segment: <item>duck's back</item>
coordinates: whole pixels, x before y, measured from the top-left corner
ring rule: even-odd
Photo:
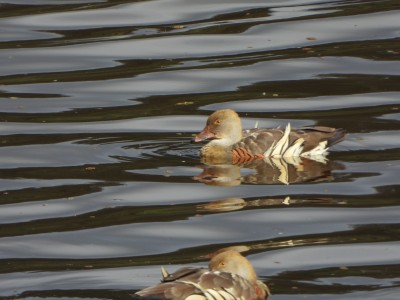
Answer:
[[[234,145],[233,149],[238,148],[243,148],[254,154],[264,154],[269,151],[279,143],[283,144],[282,148],[280,151],[282,155],[292,146],[298,141],[302,148],[301,153],[310,152],[321,144],[326,142],[325,147],[329,147],[343,140],[346,134],[344,130],[329,127],[317,126],[311,126],[309,127],[303,127],[296,129],[290,129],[290,127],[285,129],[278,128],[268,129],[262,129],[256,128],[243,131],[243,140]]]

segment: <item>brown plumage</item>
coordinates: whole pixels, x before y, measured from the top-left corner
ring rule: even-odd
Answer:
[[[182,268],[172,274],[167,274],[164,269],[162,282],[154,286],[143,289],[135,294],[142,297],[154,299],[189,300],[262,300],[267,298],[270,293],[268,288],[265,284],[258,280],[254,269],[248,260],[238,252],[232,250],[228,250],[217,254],[212,258],[209,264],[209,268]]]
[[[310,157],[320,155],[326,155],[329,147],[343,140],[346,134],[344,130],[321,126],[313,126],[303,127],[296,129],[291,129],[289,124],[285,129],[276,128],[268,129],[262,129],[256,128],[243,131],[240,118],[235,111],[228,109],[215,111],[208,119],[205,128],[194,138],[194,142],[210,140],[201,150],[201,155],[207,162],[222,163],[231,163],[238,164],[267,157],[293,157],[297,156]]]

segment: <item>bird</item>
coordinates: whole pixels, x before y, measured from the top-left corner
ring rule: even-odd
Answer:
[[[248,259],[241,255],[238,251],[232,250],[226,250],[215,254],[210,260],[208,268],[200,268],[188,267],[182,268],[171,274],[170,274],[162,267],[162,278],[161,283],[136,292],[134,296],[145,299],[174,300],[266,300],[270,294],[269,289],[266,284],[257,279],[257,274]]]
[[[321,126],[307,126],[295,129],[292,129],[289,122],[285,129],[277,128],[254,128],[246,130],[242,130],[242,123],[240,117],[234,110],[228,109],[223,109],[213,112],[207,119],[206,125],[202,131],[193,138],[192,142],[196,143],[204,141],[209,142],[201,148],[200,153],[201,157],[205,160],[212,163],[226,163],[241,164],[270,157],[278,158],[303,157],[311,158],[319,156],[326,157],[329,147],[342,141],[346,135],[346,131],[341,128],[336,128]]]

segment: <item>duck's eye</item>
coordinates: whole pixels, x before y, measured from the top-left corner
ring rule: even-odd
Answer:
[[[214,125],[218,125],[222,122],[218,119],[214,121]]]
[[[220,262],[219,265],[221,267],[225,266],[225,263],[224,262]]]

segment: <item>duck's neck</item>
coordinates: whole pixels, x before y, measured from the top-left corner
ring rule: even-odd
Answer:
[[[201,152],[201,156],[207,161],[205,162],[214,163],[230,163],[232,159],[232,144],[225,141],[221,139],[216,139],[209,142],[209,143],[202,147]]]
[[[226,163],[232,161],[232,150],[233,146],[242,140],[242,128],[240,123],[236,127],[230,126],[227,131],[230,134],[226,135],[223,135],[216,139],[212,140],[204,146],[201,150],[201,156],[207,160],[211,160],[218,163]]]

